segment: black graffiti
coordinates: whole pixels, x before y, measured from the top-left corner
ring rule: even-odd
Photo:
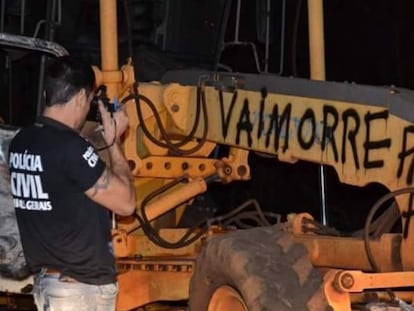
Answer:
[[[323,125],[322,138],[321,145],[322,151],[325,151],[327,140],[332,147],[335,162],[339,161],[338,160],[338,152],[336,144],[335,137],[333,134],[335,131],[338,125],[338,120],[339,118],[337,110],[333,107],[328,105],[324,105],[323,110]],[[329,115],[333,117],[333,123],[331,124],[328,123],[328,117]]]
[[[400,160],[399,165],[397,172],[397,176],[399,179],[402,175],[404,168],[405,163],[405,159],[410,155],[414,153],[414,146],[407,150],[407,142],[409,134],[410,134],[414,133],[414,125],[411,125],[404,128],[403,137],[402,149],[398,156]],[[410,165],[408,170],[407,177],[407,184],[411,185],[413,181],[414,165],[414,157],[412,157]]]
[[[288,149],[289,139],[289,132],[291,116],[292,104],[290,103],[285,106],[285,108],[279,117],[279,108],[277,104],[273,105],[273,110],[270,121],[270,125],[267,132],[265,144],[266,148],[269,147],[270,141],[272,134],[273,130],[275,131],[274,138],[274,150],[279,150],[279,139],[281,135],[284,124],[285,134],[284,145],[282,148],[283,153]]]
[[[356,137],[360,127],[360,117],[355,109],[348,109],[343,112],[342,116],[342,120],[344,125],[342,141],[342,153],[341,160],[343,165],[346,161],[346,141],[349,140],[352,150],[353,158],[355,166],[358,170],[360,168],[358,155],[356,141]],[[349,119],[353,119],[355,125],[353,130],[348,131]]]
[[[259,115],[259,121],[257,135],[257,139],[261,139],[260,138],[264,129],[264,113],[265,101],[267,96],[267,92],[266,88],[262,88],[261,91],[261,97]]]
[[[264,137],[264,144],[265,148],[271,147],[274,152],[286,152],[289,148],[289,144],[292,134],[296,135],[297,142],[303,150],[308,150],[319,142],[321,151],[331,148],[333,159],[336,163],[340,161],[343,165],[348,161],[347,157],[350,153],[355,167],[358,171],[362,167],[366,169],[374,169],[384,167],[387,157],[385,152],[380,156],[374,156],[374,152],[383,149],[390,149],[393,141],[389,136],[378,139],[372,139],[372,130],[383,124],[386,128],[390,113],[385,109],[375,113],[368,111],[362,118],[356,109],[349,108],[341,112],[333,105],[325,104],[322,108],[322,118],[319,125],[323,128],[318,128],[315,110],[311,108],[307,108],[302,115],[298,116],[296,126],[296,132],[292,131],[292,121],[297,120],[293,116],[294,103],[281,104],[268,101],[268,94],[266,89],[262,89],[258,111],[251,111],[248,98],[244,98],[241,110],[236,109],[236,103],[239,97],[237,91],[233,93],[229,107],[226,112],[222,91],[219,95],[223,138],[226,140],[232,119],[237,117],[235,144],[241,145],[242,134],[246,136],[247,147],[251,148],[253,144],[253,129],[257,126],[256,136],[258,141]],[[407,184],[412,184],[414,180],[414,145],[409,146],[408,142],[414,139],[414,124],[403,127],[401,138],[399,136],[392,139],[402,139],[401,150],[398,154],[399,162],[397,172],[397,179],[405,177]],[[357,142],[358,136],[364,140],[362,144],[363,152],[360,159],[360,153]],[[342,132],[340,136],[334,134],[339,130],[340,121]],[[269,106],[271,104],[271,114],[267,113]],[[361,132],[362,124],[365,128],[365,133]],[[257,120],[251,117],[257,113]],[[402,175],[407,172],[406,176]]]
[[[414,215],[413,206],[413,197],[414,197],[413,193],[410,193],[409,195],[408,210],[403,212],[402,212],[401,216],[405,219],[403,231],[403,238],[406,239],[408,238],[409,231],[411,220]]]
[[[223,93],[221,90],[219,93],[219,101],[220,105],[221,117],[222,130],[223,138],[226,139],[227,137],[230,120],[235,104],[237,100],[237,91],[233,93],[233,94],[229,109],[225,117],[224,108],[224,104]]]
[[[253,125],[250,120],[250,116],[249,103],[247,99],[248,98],[244,99],[243,108],[242,108],[238,123],[237,122],[237,126],[236,145],[240,144],[240,135],[242,131],[246,131],[246,133],[248,141],[248,145],[250,148],[252,144],[252,140],[251,133],[253,129]]]
[[[374,160],[369,160],[369,155],[371,150],[377,149],[388,148],[391,146],[391,139],[389,138],[381,140],[375,141],[370,141],[371,122],[380,119],[388,120],[389,114],[387,110],[384,111],[373,113],[368,112],[365,116],[366,130],[366,140],[363,146],[365,150],[364,163],[364,168],[378,168],[384,166],[384,160],[380,159]]]
[[[297,132],[297,135],[298,141],[301,147],[305,150],[307,150],[311,148],[315,140],[315,134],[316,124],[315,115],[312,109],[308,108],[300,120]],[[304,137],[303,128],[303,127],[305,123],[310,123],[311,127],[311,132],[308,141],[305,141],[306,137]]]

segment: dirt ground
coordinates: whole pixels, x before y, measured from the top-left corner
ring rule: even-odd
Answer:
[[[4,293],[0,293],[0,311],[37,311],[37,309],[34,305],[34,303],[31,295],[15,295],[11,296]],[[176,303],[156,303],[150,304],[130,311],[186,311],[187,307],[186,302],[180,302]]]

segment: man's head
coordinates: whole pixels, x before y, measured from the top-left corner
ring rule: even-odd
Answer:
[[[84,89],[88,96],[93,91],[94,81],[94,74],[91,66],[75,58],[67,56],[56,58],[47,69],[45,80],[45,101],[46,107],[50,107],[54,105],[64,104],[80,91]]]
[[[48,67],[46,73],[44,86],[45,96],[45,111],[61,111],[69,109],[73,110],[71,115],[76,119],[75,126],[78,127],[82,125],[85,120],[93,95],[94,81],[94,73],[90,65],[70,56],[65,56],[54,59],[52,63]]]

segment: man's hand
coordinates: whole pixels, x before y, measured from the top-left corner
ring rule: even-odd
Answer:
[[[91,199],[119,215],[128,216],[134,212],[136,207],[136,195],[130,168],[119,143],[120,137],[126,129],[128,125],[128,119],[125,111],[125,107],[122,107],[117,111],[112,114],[106,110],[103,104],[99,101],[98,106],[101,115],[102,125],[104,132],[103,137],[109,147],[108,149],[109,160],[110,164],[92,187],[85,191],[85,194]]]
[[[103,135],[105,142],[109,145],[115,141],[119,142],[120,137],[124,133],[128,126],[129,121],[124,107],[122,107],[112,114],[106,110],[103,104],[99,101],[98,106],[101,115],[102,125],[104,130]]]

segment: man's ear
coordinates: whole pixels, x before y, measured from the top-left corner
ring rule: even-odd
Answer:
[[[76,104],[79,105],[80,108],[82,108],[86,105],[88,104],[87,99],[87,97],[86,90],[82,88],[75,96],[76,96]]]

